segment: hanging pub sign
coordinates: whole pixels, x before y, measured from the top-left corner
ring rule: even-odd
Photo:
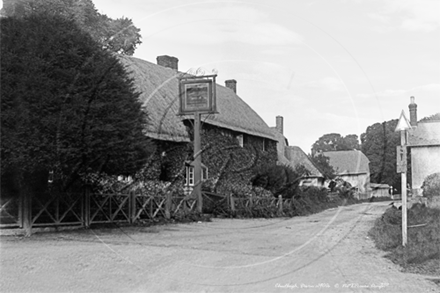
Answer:
[[[197,113],[204,114],[216,113],[216,104],[215,81],[215,74],[210,76],[188,77],[180,78],[179,85],[179,98],[180,100],[179,115],[184,115]]]

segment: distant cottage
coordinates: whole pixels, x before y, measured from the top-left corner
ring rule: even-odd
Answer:
[[[310,186],[323,187],[325,178],[324,176],[317,166],[315,165],[301,148],[297,146],[289,146],[288,140],[284,137],[283,133],[284,129],[284,120],[282,116],[276,116],[276,127],[271,127],[276,138],[278,142],[277,146],[278,160],[278,164],[284,165],[288,165],[294,168],[300,165],[304,166],[310,173],[309,175],[302,178],[300,182],[300,186]]]
[[[410,122],[412,127],[409,131],[408,140],[408,148],[410,149],[411,163],[411,178],[413,195],[419,196],[423,194],[421,188],[424,180],[427,176],[440,171],[440,113],[417,123],[417,105],[415,102],[414,97],[411,97],[411,103],[409,104],[410,118]]]
[[[287,146],[285,151],[287,159],[291,162],[302,165],[311,173],[302,179],[300,183],[301,186],[310,186],[323,187],[325,182],[325,178],[323,174],[319,169],[310,159],[307,155],[300,147],[296,146]]]
[[[347,150],[345,151],[335,151],[323,152],[323,156],[329,157],[329,163],[335,171],[336,175],[345,181],[349,183],[354,187],[358,189],[359,192],[364,194],[368,192],[369,188],[370,181],[370,177],[369,160],[361,151],[357,150]]]
[[[194,184],[190,150],[193,137],[192,132],[193,116],[178,116],[179,107],[178,84],[178,77],[184,73],[178,72],[178,58],[164,55],[157,57],[157,64],[133,57],[121,56],[121,60],[134,80],[136,89],[140,94],[140,98],[149,115],[149,124],[145,131],[146,135],[153,139],[158,147],[152,162],[146,171],[150,179],[158,179],[166,181],[179,173],[185,163],[186,164],[185,185],[190,186]],[[204,166],[204,179],[212,178],[217,184],[217,180],[240,179],[244,182],[248,179],[241,171],[248,171],[264,163],[271,162],[275,165],[276,159],[276,139],[272,131],[257,113],[237,95],[237,81],[228,79],[223,86],[216,84],[218,115],[202,115],[203,134],[201,139],[205,149],[202,155],[202,159]]]

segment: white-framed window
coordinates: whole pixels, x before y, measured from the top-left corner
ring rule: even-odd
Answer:
[[[129,183],[133,181],[133,180],[132,176],[128,175],[130,176],[119,175],[117,179],[118,179],[118,181],[126,183]]]
[[[192,166],[187,166],[186,169],[186,185],[189,186],[194,186],[194,167]]]
[[[244,138],[243,134],[240,134],[236,136],[237,141],[241,148],[242,147],[244,146]]]
[[[194,166],[191,164],[187,164],[186,169],[186,176],[185,185],[188,186],[194,186],[195,182],[195,173]],[[202,163],[202,181],[208,179],[208,168],[204,165]]]

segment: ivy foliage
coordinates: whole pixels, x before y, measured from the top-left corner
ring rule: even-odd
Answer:
[[[55,180],[66,186],[73,182],[83,174],[94,172],[103,172],[116,175],[133,174],[143,166],[151,148],[148,140],[143,134],[147,121],[147,115],[140,103],[132,81],[116,57],[104,50],[89,35],[78,28],[74,21],[67,21],[63,18],[40,14],[21,18],[6,17],[1,19],[1,97],[1,160],[1,176],[11,176],[23,183],[30,182],[30,178],[38,174],[47,180],[49,171],[53,172]]]
[[[208,169],[208,180],[203,182],[202,189],[206,191],[214,192],[224,194],[233,194],[240,197],[247,196],[252,192],[252,179],[265,165],[275,165],[277,160],[276,143],[271,141],[266,141],[264,150],[262,138],[247,136],[245,144],[241,147],[232,132],[203,123],[201,139],[201,150],[202,162]],[[139,173],[139,178],[143,180],[159,180],[184,184],[185,172],[185,163],[190,163],[193,159],[193,142],[187,143],[164,142],[156,141],[156,150],[149,158],[145,166]],[[189,137],[193,137],[192,125],[189,121],[185,121],[188,131]]]
[[[224,132],[218,128],[205,125],[202,137],[202,162],[208,167],[210,180],[205,185],[205,190],[226,194],[233,194],[240,197],[249,195],[251,183],[254,176],[266,165],[275,165],[277,159],[276,146],[275,142],[266,141],[266,148],[263,150],[263,143],[261,138],[250,136],[246,136],[245,142],[243,146],[239,145],[237,140],[234,136]]]

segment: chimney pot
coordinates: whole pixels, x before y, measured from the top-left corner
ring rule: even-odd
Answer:
[[[410,122],[411,126],[417,126],[417,103],[416,105],[414,96],[411,96],[410,99],[409,109],[410,115]]]
[[[225,86],[230,89],[234,91],[234,93],[237,93],[237,81],[233,79],[229,79],[231,80],[226,80],[225,82]]]
[[[279,133],[283,134],[283,117],[281,116],[276,116],[276,128]]]
[[[164,67],[170,68],[177,71],[178,69],[178,58],[171,56],[165,55],[161,55],[163,56],[159,56],[155,59],[157,60],[157,64]]]

